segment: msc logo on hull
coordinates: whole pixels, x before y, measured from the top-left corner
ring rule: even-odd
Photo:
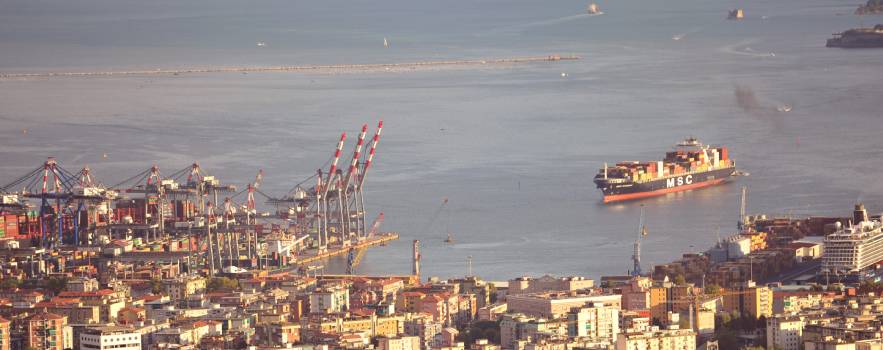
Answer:
[[[688,175],[686,176],[681,176],[676,178],[672,178],[666,179],[666,187],[668,188],[672,188],[677,186],[681,186],[686,184],[688,185],[693,183],[693,177],[692,175]]]

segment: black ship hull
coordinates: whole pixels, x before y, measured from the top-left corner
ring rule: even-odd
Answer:
[[[602,192],[604,197],[603,201],[606,203],[650,197],[716,185],[724,182],[731,178],[735,171],[735,166],[702,172],[696,172],[670,176],[645,182],[636,182],[626,181],[622,182],[610,181],[602,177],[595,177],[595,183]]]

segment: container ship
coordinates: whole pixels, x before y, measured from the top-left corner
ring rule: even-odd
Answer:
[[[690,137],[675,146],[674,151],[667,152],[664,160],[647,162],[629,161],[616,163],[615,167],[605,165],[594,178],[595,185],[603,192],[603,202],[608,203],[656,196],[720,184],[731,178],[736,172],[734,160],[730,159],[727,148],[703,145],[698,139]]]

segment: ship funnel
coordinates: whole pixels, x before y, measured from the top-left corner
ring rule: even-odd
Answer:
[[[853,223],[858,224],[862,222],[868,221],[868,215],[866,210],[863,204],[860,203],[855,205],[855,209],[853,215]]]

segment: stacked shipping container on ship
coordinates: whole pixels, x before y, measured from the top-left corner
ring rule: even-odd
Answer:
[[[667,153],[663,161],[640,162],[636,161],[620,162],[611,168],[605,165],[594,178],[595,185],[602,191],[604,203],[655,196],[719,184],[730,178],[735,173],[735,162],[730,158],[727,147],[713,147],[702,145],[696,138],[689,138],[677,145],[675,150]]]

